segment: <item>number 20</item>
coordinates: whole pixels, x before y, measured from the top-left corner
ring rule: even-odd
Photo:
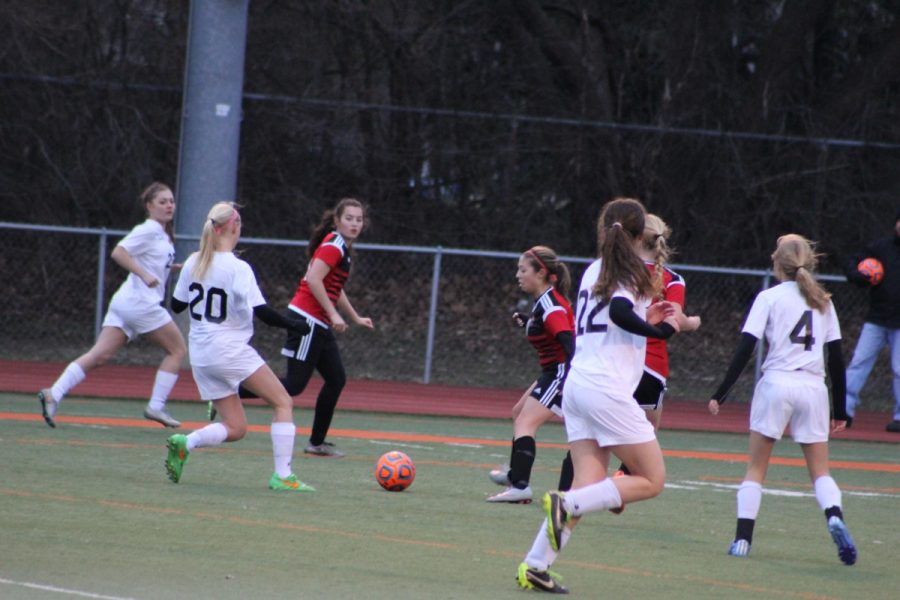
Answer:
[[[227,293],[222,288],[212,287],[204,293],[204,287],[199,283],[195,282],[190,285],[189,290],[197,294],[190,301],[190,314],[193,319],[199,321],[205,318],[209,322],[218,324],[226,320],[227,316]],[[206,298],[203,315],[196,311],[198,305]]]

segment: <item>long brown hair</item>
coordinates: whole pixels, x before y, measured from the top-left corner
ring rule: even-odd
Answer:
[[[355,207],[359,208],[363,211],[364,219],[364,229],[367,224],[366,213],[366,208],[358,199],[346,197],[340,200],[335,207],[324,212],[318,225],[313,229],[307,249],[307,256],[311,259],[319,246],[327,235],[329,233],[335,229],[335,221],[340,219],[347,207]]]
[[[157,195],[165,191],[171,192],[171,188],[167,185],[161,182],[155,181],[145,188],[139,195],[139,201],[142,208],[147,211],[147,205],[153,201]],[[175,244],[174,220],[164,224],[164,229],[172,243]]]
[[[540,271],[542,268],[546,270],[548,279],[553,287],[564,297],[566,297],[571,287],[571,276],[567,266],[559,258],[551,248],[544,246],[534,246],[525,252],[523,256],[536,271]]]
[[[657,293],[651,280],[648,270],[634,249],[634,241],[644,232],[646,211],[639,200],[629,198],[615,198],[604,206],[597,223],[598,253],[603,262],[599,277],[592,290],[594,296],[608,301],[617,287],[625,287],[638,297],[653,298]]]
[[[779,279],[796,281],[800,292],[810,307],[824,313],[830,302],[831,294],[813,277],[820,255],[815,252],[815,244],[799,234],[786,234],[778,238],[775,250],[772,255],[773,266],[776,275]]]

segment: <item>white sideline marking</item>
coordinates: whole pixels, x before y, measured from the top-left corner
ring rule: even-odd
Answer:
[[[740,484],[731,484],[711,482],[686,480],[683,480],[671,483],[666,482],[665,487],[675,489],[697,489],[701,487],[711,488],[717,491],[734,491],[738,489]],[[789,490],[774,488],[769,488],[764,485],[762,489],[763,494],[767,494],[775,496],[796,497],[815,497],[815,493],[807,491]],[[871,492],[841,489],[841,494],[860,497],[872,497],[895,498],[900,497],[896,494],[877,492]]]
[[[135,600],[132,598],[111,596],[86,592],[30,582],[22,582],[10,580],[4,578],[0,578],[0,584],[14,585],[34,589],[78,596],[101,600]]]
[[[371,444],[379,445],[392,446],[408,448],[413,448],[427,450],[433,450],[432,447],[408,443],[401,443],[390,441],[373,440],[369,440]]]

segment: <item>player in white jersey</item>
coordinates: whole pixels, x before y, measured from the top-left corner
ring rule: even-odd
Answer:
[[[647,337],[668,338],[679,329],[674,305],[667,302],[649,303],[656,294],[649,272],[637,252],[644,230],[645,210],[638,200],[619,198],[606,204],[598,221],[599,259],[589,266],[582,278],[576,302],[576,349],[563,391],[563,409],[574,469],[574,480],[570,492],[552,491],[544,495],[543,504],[546,516],[524,561],[518,566],[517,581],[521,587],[554,593],[567,592],[548,569],[566,544],[579,518],[586,513],[620,508],[626,503],[653,498],[662,491],[665,479],[664,461],[653,427],[632,397],[642,375]],[[630,466],[631,474],[613,479],[606,476],[611,453]]]
[[[156,421],[167,427],[179,427],[181,423],[170,415],[166,407],[166,401],[177,380],[179,369],[186,352],[185,341],[164,305],[166,283],[175,255],[172,226],[175,207],[174,197],[169,187],[155,181],[140,194],[140,202],[147,212],[148,219],[137,226],[117,244],[111,255],[112,259],[130,273],[113,296],[99,335],[93,347],[69,364],[54,384],[38,393],[44,419],[50,427],[55,427],[55,417],[59,405],[67,393],[84,379],[89,371],[106,363],[128,342],[141,334],[164,350],[166,354],[156,374],[149,402],[144,411],[145,418]]]
[[[204,224],[199,250],[187,259],[173,294],[172,309],[180,313],[187,308],[191,317],[189,339],[191,368],[202,400],[213,401],[221,419],[187,435],[177,434],[167,439],[168,455],[166,461],[167,474],[174,483],[180,482],[184,464],[193,450],[243,439],[247,430],[247,418],[237,390],[241,384],[273,407],[273,418],[270,430],[274,457],[274,472],[269,481],[269,488],[278,491],[316,491],[311,487],[298,480],[291,470],[291,466],[296,429],[292,417],[293,402],[277,377],[249,343],[253,333],[253,316],[266,323],[304,334],[309,332],[309,325],[301,319],[290,319],[267,306],[250,265],[236,257],[233,252],[241,234],[241,218],[233,203],[221,201],[212,207]]]
[[[709,411],[715,415],[751,356],[758,340],[765,336],[769,349],[762,368],[764,373],[754,390],[750,418],[750,460],[744,479],[737,493],[737,532],[729,550],[731,556],[745,557],[749,554],[755,522],[761,505],[762,488],[773,446],[790,423],[792,437],[802,448],[817,500],[825,514],[828,528],[842,562],[850,566],[856,562],[857,550],[843,520],[840,490],[829,472],[828,444],[829,430],[833,433],[843,430],[846,424],[844,363],[841,352],[839,323],[830,295],[812,276],[818,260],[811,243],[800,235],[789,234],[779,237],[772,259],[775,275],[781,283],[757,295],[744,325],[741,340],[724,379],[709,402]],[[829,415],[828,389],[825,384],[825,351],[827,347],[828,371],[832,385],[832,415]]]

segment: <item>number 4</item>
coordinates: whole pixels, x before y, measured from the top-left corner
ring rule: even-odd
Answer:
[[[803,314],[794,327],[790,334],[789,338],[792,343],[801,344],[804,346],[804,350],[810,351],[816,340],[813,336],[812,310],[806,310]],[[801,334],[805,329],[807,334]]]

